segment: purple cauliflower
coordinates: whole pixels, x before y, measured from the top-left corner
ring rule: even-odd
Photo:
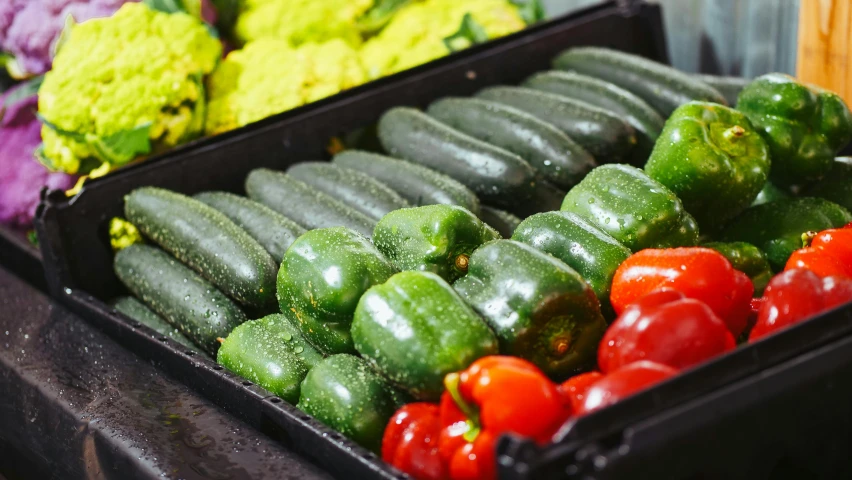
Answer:
[[[15,66],[9,70],[17,76],[27,77],[43,73],[50,69],[52,58],[52,49],[69,15],[78,23],[89,19],[110,16],[123,4],[133,0],[1,0],[0,5],[0,51],[6,51],[14,57]]]
[[[0,144],[0,223],[22,228],[30,228],[36,208],[39,202],[40,190],[44,186],[54,189],[65,190],[71,188],[76,181],[74,177],[59,173],[51,173],[35,159],[34,153],[41,142],[41,125],[35,115],[37,108],[37,96],[33,95],[18,101],[0,112],[0,136],[3,140]],[[0,97],[0,109],[5,102],[6,98],[22,86],[18,86],[10,90]]]

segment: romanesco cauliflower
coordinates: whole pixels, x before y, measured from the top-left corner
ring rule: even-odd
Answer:
[[[87,173],[97,168],[100,172],[123,164],[154,149],[170,147],[192,139],[203,132],[205,97],[203,77],[214,69],[221,54],[221,44],[198,19],[183,13],[168,14],[154,11],[142,4],[127,3],[111,18],[91,20],[75,26],[54,60],[53,69],[47,73],[39,92],[39,113],[44,125],[42,129],[43,148],[42,159],[50,168],[71,173]]]
[[[221,133],[322,98],[363,83],[367,80],[356,51],[345,42],[339,39],[321,43],[307,43],[294,49],[284,40],[263,39],[251,42],[242,49],[230,53],[208,80],[208,96],[209,100],[205,130],[209,134]]]
[[[243,0],[243,7],[235,25],[235,33],[240,41],[247,42],[265,38],[283,40],[295,46],[308,42],[321,42],[339,37],[356,47],[361,40],[356,20],[373,6],[373,0]]]
[[[409,4],[398,12],[378,35],[365,42],[360,52],[361,60],[371,79],[387,75],[411,68],[444,56],[451,52],[443,40],[452,36],[459,30],[467,14],[483,29],[488,39],[499,37],[521,30],[526,25],[518,9],[507,0],[426,0],[422,2]]]

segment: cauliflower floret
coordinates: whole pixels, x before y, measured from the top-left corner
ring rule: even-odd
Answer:
[[[244,0],[242,11],[238,18],[234,31],[239,41],[246,42],[265,38],[283,40],[295,46],[308,42],[321,42],[339,37],[354,46],[360,44],[361,38],[355,21],[373,6],[373,0]]]
[[[379,34],[365,42],[360,52],[361,60],[371,79],[387,75],[411,68],[444,56],[450,52],[443,40],[459,31],[466,14],[470,14],[473,20],[483,28],[488,38],[496,38],[521,30],[526,25],[517,8],[506,0],[427,0],[423,2],[410,4],[399,11]]]
[[[251,42],[245,48],[230,53],[208,80],[209,100],[205,130],[209,134],[221,133],[334,94],[342,90],[356,86],[366,81],[366,75],[359,62],[357,53],[345,42],[339,39],[321,43],[307,43],[297,48],[292,48],[283,40],[264,39]]]
[[[69,173],[86,173],[105,164],[117,166],[150,152],[152,148],[165,148],[182,143],[200,135],[203,130],[205,103],[203,77],[213,71],[221,54],[221,44],[198,19],[183,13],[168,14],[154,11],[142,4],[127,3],[113,17],[88,21],[74,27],[67,42],[61,48],[39,91],[39,112],[45,124],[42,129],[43,155],[54,168]]]

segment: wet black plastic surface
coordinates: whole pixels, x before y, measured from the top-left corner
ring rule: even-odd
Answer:
[[[126,479],[169,478],[214,480],[260,478],[319,480],[330,478],[320,469],[247,424],[225,413],[211,402],[163,373],[141,358],[123,349],[108,337],[0,267],[0,474],[11,480],[22,478],[54,479]]]

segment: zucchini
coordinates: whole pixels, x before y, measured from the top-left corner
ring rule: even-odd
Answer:
[[[475,214],[479,213],[480,205],[479,200],[475,193],[453,178],[423,166],[378,154],[356,150],[346,150],[336,155],[331,162],[335,164],[365,173],[391,187],[413,206],[419,206],[435,204],[447,204],[461,206]]]
[[[111,304],[116,311],[150,328],[157,333],[170,338],[194,351],[201,352],[196,346],[178,330],[134,297],[124,296],[114,300]]]
[[[546,180],[558,187],[567,189],[581,180],[584,175],[597,165],[593,156],[556,127],[518,109],[498,103],[474,98],[445,98],[432,103],[427,109],[427,113],[434,118],[470,136],[515,153],[544,175]]]
[[[282,172],[261,168],[250,171],[245,182],[245,187],[249,197],[292,219],[307,229],[311,229],[344,226],[352,229],[370,238],[376,222],[370,218],[326,194],[318,191],[302,182],[294,179]]]
[[[220,211],[251,236],[270,254],[275,262],[279,264],[288,247],[301,235],[307,231],[298,224],[266,206],[244,197],[226,192],[204,192],[194,196],[194,198]]]
[[[637,142],[634,129],[627,123],[616,115],[587,103],[546,92],[520,87],[489,87],[477,93],[477,97],[515,107],[557,127],[593,155],[599,163],[617,163],[626,160],[631,154]]]
[[[419,111],[411,108],[398,107],[390,110],[381,117],[378,126],[379,137],[383,146],[390,154],[434,169],[453,177],[478,194],[482,201],[518,212],[528,213],[537,209],[553,210],[560,192],[545,183],[531,166],[517,155],[457,131]],[[545,202],[533,197],[542,191],[551,192]]]
[[[247,320],[246,316],[234,302],[209,282],[168,254],[154,247],[135,243],[117,252],[114,261],[114,270],[117,276],[130,292],[167,321],[179,329],[184,335],[214,357],[221,343],[216,339],[227,337],[234,328]]]
[[[736,106],[738,95],[743,88],[751,82],[751,80],[743,77],[722,76],[703,74],[694,74],[692,77],[706,84],[720,92],[725,98],[730,106]]]
[[[720,92],[687,74],[666,65],[635,55],[599,47],[578,47],[567,50],[555,58],[553,62],[554,67],[561,70],[569,70],[595,77],[614,84],[632,92],[644,100],[666,119],[678,106],[693,100],[711,102],[727,105],[725,98]]]
[[[574,72],[556,71],[549,71],[533,75],[524,82],[523,86],[537,90],[548,92],[586,102],[616,114],[628,122],[636,130],[637,142],[633,164],[643,166],[663,128],[665,121],[650,105],[634,94],[611,83],[592,77]]]
[[[409,203],[389,187],[363,173],[325,162],[303,162],[290,167],[287,171],[288,175],[338,199],[345,204],[378,221],[386,214],[396,209],[409,207]]]
[[[277,272],[277,265],[268,252],[247,233],[220,212],[197,200],[168,190],[151,187],[143,187],[135,190],[125,197],[125,217],[147,237],[212,283],[229,296],[244,304],[261,309],[275,304],[275,283]]]
[[[480,215],[479,216],[482,221],[493,228],[498,231],[502,238],[511,238],[514,231],[521,222],[518,217],[508,212],[487,206],[482,206]]]

